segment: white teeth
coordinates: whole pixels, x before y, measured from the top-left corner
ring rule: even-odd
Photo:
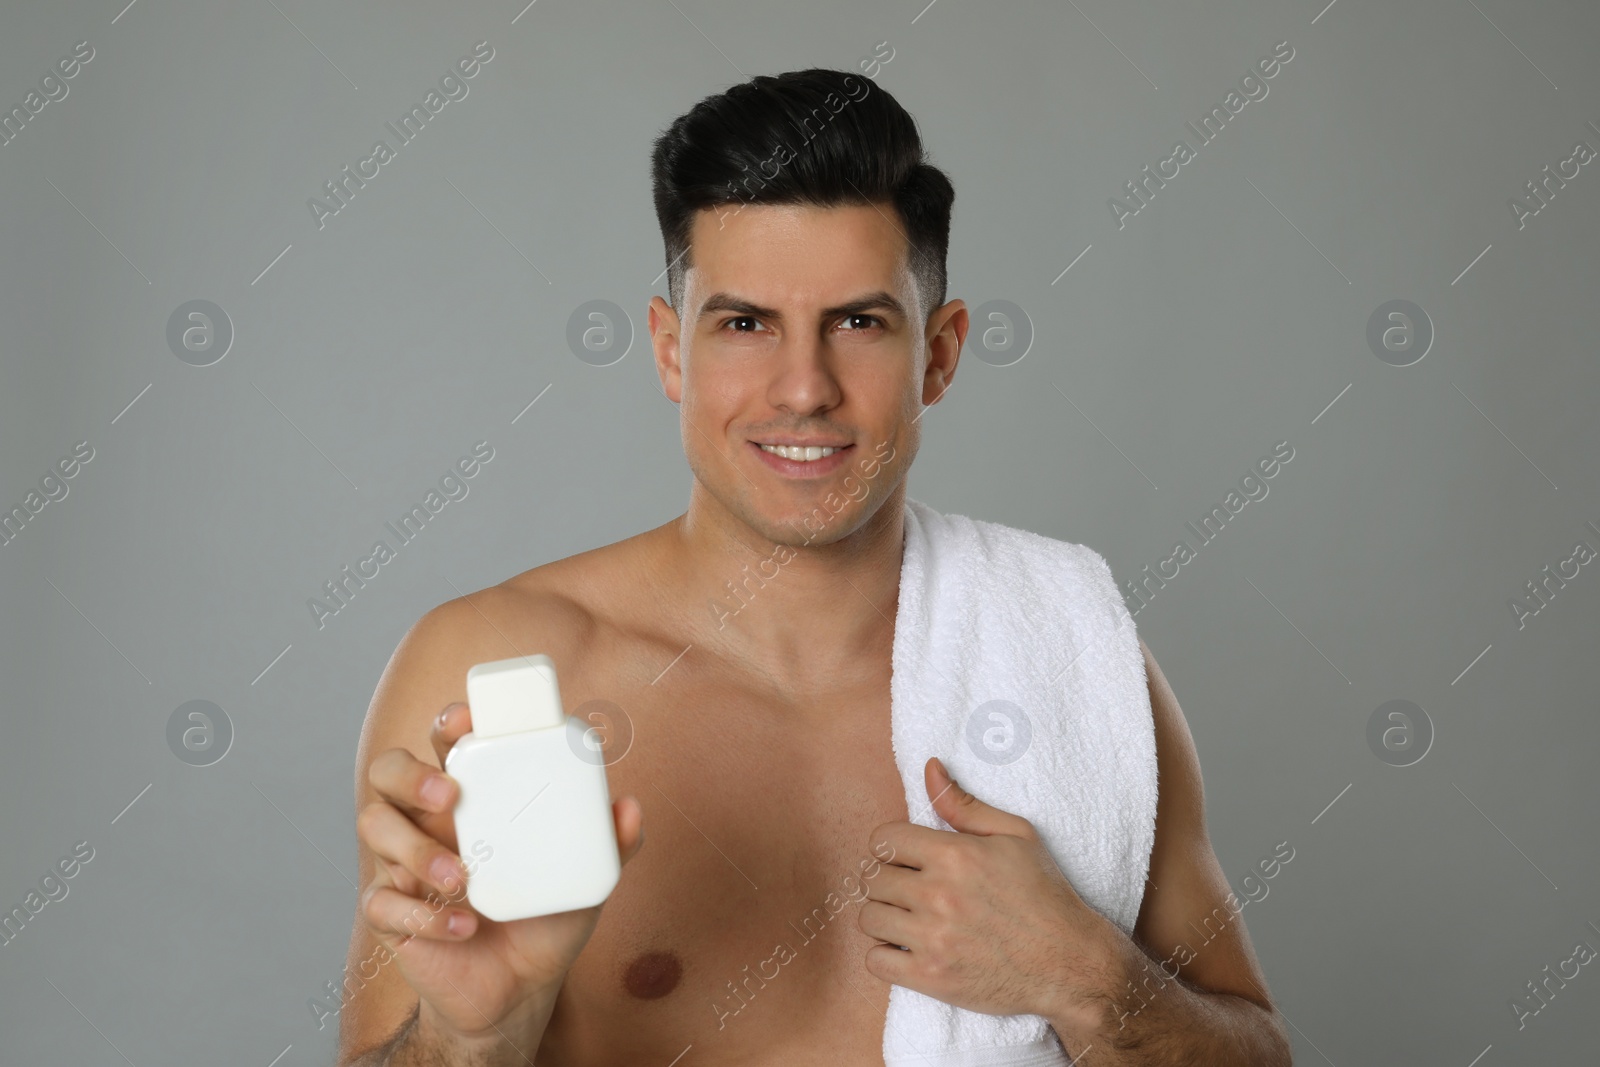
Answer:
[[[811,462],[832,454],[838,449],[831,447],[807,446],[792,446],[761,444],[762,449],[793,461]]]

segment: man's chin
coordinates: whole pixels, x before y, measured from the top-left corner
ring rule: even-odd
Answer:
[[[825,490],[816,493],[800,503],[777,507],[746,516],[746,523],[772,542],[797,548],[822,546],[841,540],[856,530],[863,521],[866,500],[847,497],[835,490]]]

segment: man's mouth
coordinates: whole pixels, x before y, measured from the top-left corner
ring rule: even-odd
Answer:
[[[850,447],[849,445],[836,446],[796,445],[771,444],[756,442],[762,450],[795,462],[814,462]]]

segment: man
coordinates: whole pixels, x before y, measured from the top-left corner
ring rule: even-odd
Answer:
[[[922,412],[950,388],[969,321],[965,305],[943,293],[952,187],[924,158],[913,119],[882,89],[857,76],[816,69],[754,80],[702,101],[656,141],[653,195],[666,246],[671,302],[653,297],[647,318],[662,389],[681,410],[683,447],[694,476],[686,513],[646,533],[542,566],[428,612],[403,639],[376,689],[357,759],[361,892],[349,960],[360,985],[341,1008],[342,1064],[880,1064],[891,982],[986,1015],[1043,1015],[1069,1054],[1091,1064],[1289,1064],[1289,1045],[1206,834],[1198,760],[1178,704],[1143,644],[1161,784],[1147,884],[1132,937],[1084,905],[1023,818],[983,803],[928,760],[925,797],[907,797],[891,751],[890,682],[908,471],[920,443]],[[611,727],[632,726],[625,759],[616,732],[606,741],[623,877],[603,907],[508,923],[489,922],[466,904],[450,813],[457,787],[439,770],[452,743],[471,727],[463,680],[471,664],[539,651],[554,659],[568,713],[607,700]],[[744,980],[793,920],[836,889],[840,874],[882,866],[867,895],[760,984]],[[1173,973],[1155,968],[1203,925],[1216,934]],[[909,824],[908,804],[928,802],[956,832]],[[735,600],[742,574],[776,558],[779,574]]]

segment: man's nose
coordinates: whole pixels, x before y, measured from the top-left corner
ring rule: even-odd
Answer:
[[[811,334],[788,336],[776,349],[774,377],[769,392],[769,401],[773,406],[804,414],[837,406],[841,397],[841,391],[833,363],[833,355],[823,339]]]

